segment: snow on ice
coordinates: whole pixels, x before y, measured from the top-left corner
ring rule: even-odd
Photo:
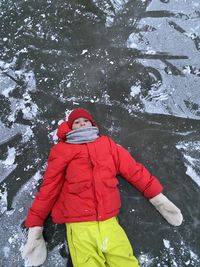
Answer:
[[[180,150],[183,155],[184,159],[184,163],[187,169],[186,172],[187,175],[191,177],[196,184],[200,187],[200,159],[199,155],[200,147],[200,142],[198,141],[194,142],[181,142],[176,145],[176,147]]]
[[[78,91],[78,96],[73,93],[76,69],[66,74],[57,86],[60,90],[57,98],[63,103],[71,103],[76,106],[86,103],[104,105],[108,107],[118,106],[129,111],[130,116],[135,111],[138,115],[153,114],[165,114],[200,121],[200,110],[199,75],[200,71],[199,60],[199,53],[200,49],[198,39],[200,35],[199,16],[199,10],[200,4],[198,0],[188,1],[183,0],[169,1],[152,0],[152,1],[141,0],[142,5],[149,3],[146,10],[141,13],[141,19],[132,17],[126,22],[130,29],[128,35],[124,38],[119,31],[119,45],[117,39],[108,40],[113,45],[108,48],[112,50],[117,47],[136,50],[145,56],[131,61],[130,65],[137,61],[145,67],[150,69],[149,74],[152,84],[145,94],[140,79],[130,85],[129,92],[121,101],[111,98],[108,88],[103,83],[99,91],[82,93]],[[55,32],[46,32],[49,26],[48,21],[49,13],[41,12],[41,20],[35,25],[36,29],[35,33],[32,17],[24,17],[24,26],[19,25],[18,32],[22,31],[24,36],[35,39],[34,43],[20,48],[9,62],[1,60],[0,65],[1,72],[0,79],[0,95],[8,101],[10,110],[6,118],[8,122],[0,121],[0,144],[9,144],[16,135],[21,134],[23,143],[26,147],[35,137],[32,125],[39,121],[46,126],[45,115],[41,118],[39,103],[41,99],[33,96],[40,84],[43,84],[43,95],[50,88],[44,86],[56,80],[57,76],[50,77],[45,76],[50,65],[50,73],[58,72],[51,62],[54,55],[56,59],[60,54],[64,59],[66,55],[59,46],[58,32],[65,29],[59,24]],[[22,186],[14,197],[12,209],[8,211],[8,188],[4,181],[21,163],[16,161],[18,153],[24,153],[16,146],[7,145],[5,154],[1,155],[0,164],[0,180],[3,184],[0,194],[0,203],[1,225],[0,229],[1,241],[0,240],[2,266],[16,266],[19,262],[20,266],[31,266],[28,262],[22,260],[19,252],[25,241],[20,225],[23,221],[42,177],[42,168],[29,177],[29,181]],[[200,142],[192,140],[176,143],[176,148],[182,153],[187,175],[200,187],[200,162],[199,158]],[[108,1],[102,1],[94,0],[93,3],[101,14],[103,11],[105,18],[105,31],[115,32],[119,22],[116,18],[125,19],[122,15],[130,1],[126,0]],[[148,253],[141,251],[138,257],[142,267],[166,267],[166,259],[174,267],[181,267],[180,260],[175,251],[175,246],[166,237],[163,241],[163,253],[159,259]],[[44,57],[50,59],[45,66],[43,57],[38,68],[43,74],[38,78],[38,73],[31,68],[29,60],[25,59],[20,70],[16,64],[18,55],[27,55],[31,50],[33,54],[41,53]],[[196,267],[200,265],[200,256],[183,241],[179,253],[185,257],[182,265]],[[42,266],[65,266],[66,262],[60,255],[59,249],[61,245],[57,245],[49,254],[47,262]],[[89,58],[93,56],[89,46],[83,46],[79,51],[79,55]],[[116,68],[115,61],[105,49],[106,60],[110,68]],[[119,133],[121,129],[112,124],[106,130],[112,134]],[[21,85],[22,81],[24,91],[19,98],[15,93],[17,85]],[[57,142],[56,131],[51,131],[48,138]],[[68,95],[61,93],[62,85],[73,94]],[[32,169],[33,164],[27,162],[23,170],[27,171]],[[56,121],[62,118],[56,118],[49,123],[56,129],[57,125]],[[18,114],[22,114],[22,119],[29,122],[17,122]],[[9,39],[9,35],[2,38],[5,46]],[[80,10],[76,9],[73,13],[81,16]],[[51,40],[53,44],[51,48],[45,47]],[[66,120],[71,110],[67,109],[65,114]],[[75,63],[67,62],[69,66],[65,66],[66,70]],[[191,133],[192,132],[182,133],[183,138]],[[102,68],[101,73],[106,76],[106,70]],[[135,209],[131,209],[128,213],[135,214]],[[107,240],[104,240],[103,247],[107,245]],[[20,181],[21,177],[17,176],[16,181]],[[56,94],[50,93],[56,100]],[[45,1],[50,5],[53,1]],[[120,65],[125,59],[121,58]],[[68,43],[70,38],[65,37]],[[100,54],[97,48],[96,55]],[[28,6],[28,1],[24,1]],[[75,88],[80,86],[76,84]],[[156,59],[159,54],[160,58]]]

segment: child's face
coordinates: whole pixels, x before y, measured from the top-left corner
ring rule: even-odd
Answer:
[[[74,121],[72,125],[72,130],[75,130],[81,128],[91,127],[92,125],[91,121],[85,118],[81,117],[79,118],[78,118],[75,120]]]

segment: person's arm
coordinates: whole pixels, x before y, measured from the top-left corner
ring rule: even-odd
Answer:
[[[127,180],[135,187],[141,192],[143,193],[145,197],[149,199],[150,202],[160,213],[171,225],[177,226],[181,225],[183,218],[180,210],[162,193],[163,187],[156,177],[151,174],[142,164],[135,161],[135,160],[126,149],[121,146],[116,144],[111,138],[110,141],[113,156],[117,170],[117,172],[121,175]]]
[[[22,251],[22,257],[28,259],[32,266],[38,266],[44,263],[46,259],[47,255],[47,251],[45,241],[43,237],[43,226],[44,222],[51,210],[60,192],[65,178],[65,174],[68,163],[69,162],[71,153],[63,155],[62,147],[58,144],[53,147],[50,153],[48,160],[48,165],[44,175],[44,179],[36,196],[28,213],[27,217],[25,221],[25,226],[29,227],[28,234],[28,238],[26,243]]]
[[[68,157],[66,152],[64,156],[61,150],[61,146],[58,144],[52,148],[48,159],[48,163],[47,168],[45,172],[43,181],[37,194],[36,195],[31,207],[29,210],[27,217],[25,221],[25,227],[42,226],[44,222],[51,210],[58,197],[64,182],[65,173],[70,157],[70,152]]]
[[[157,195],[163,191],[163,187],[156,177],[152,175],[151,174],[142,164],[135,161],[135,160],[125,148],[117,144],[111,139],[110,138],[111,150],[112,148],[112,153],[117,171],[118,174],[122,176],[141,192],[143,193],[145,197],[149,199],[152,198]]]

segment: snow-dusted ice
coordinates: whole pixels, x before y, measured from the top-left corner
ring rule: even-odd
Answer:
[[[50,147],[57,142],[56,131],[58,125],[68,117],[69,113],[74,107],[83,106],[91,111],[104,133],[109,135],[125,147],[155,175],[159,178],[164,186],[166,195],[181,208],[184,218],[183,225],[177,228],[168,225],[141,195],[120,179],[120,190],[122,197],[122,209],[119,219],[133,245],[134,251],[142,267],[200,267],[200,215],[199,211],[200,195],[200,63],[200,0],[140,0],[136,1],[126,0],[110,0],[74,1],[41,1],[40,6],[34,1],[15,1],[9,0],[0,2],[1,47],[0,52],[0,174],[0,237],[0,266],[14,267],[30,266],[29,262],[22,260],[20,252],[26,239],[22,225],[42,179]],[[49,251],[48,258],[43,267],[66,266],[69,255],[65,238],[65,232],[63,226],[53,225],[49,217],[45,229],[45,234]],[[105,238],[101,248],[106,248],[107,242]]]

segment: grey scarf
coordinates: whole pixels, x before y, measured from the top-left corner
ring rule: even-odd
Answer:
[[[67,138],[66,142],[68,143],[75,144],[80,144],[85,143],[92,142],[98,138],[99,136],[99,131],[98,127],[89,127],[85,128],[80,128],[72,131],[66,134],[66,138]]]

